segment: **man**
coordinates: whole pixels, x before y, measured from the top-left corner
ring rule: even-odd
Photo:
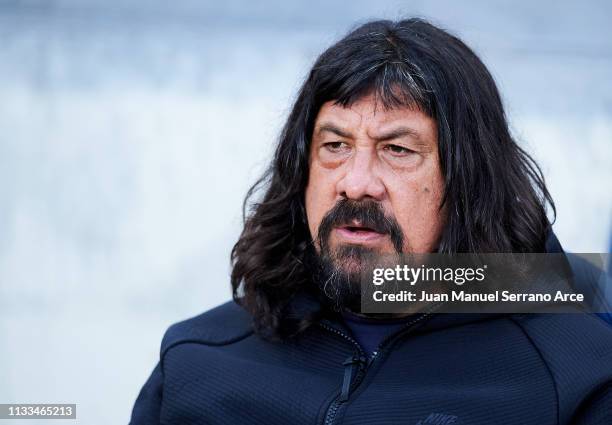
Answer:
[[[477,56],[456,38],[422,20],[412,19],[398,22],[376,21],[359,27],[319,56],[301,90],[284,128],[270,169],[248,194],[262,193],[247,215],[243,232],[232,253],[233,301],[171,327],[163,338],[160,361],[135,402],[131,424],[521,424],[612,424],[612,329],[597,317],[585,314],[486,315],[418,313],[392,318],[359,313],[359,281],[366,253],[561,252],[546,215],[546,203],[553,205],[538,167],[510,136],[500,98],[492,78]]]

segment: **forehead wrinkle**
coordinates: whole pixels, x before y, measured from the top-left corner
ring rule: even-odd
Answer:
[[[320,113],[316,120],[315,131],[318,133],[327,126],[337,127],[346,133],[350,133],[354,136],[357,132],[363,132],[362,128],[365,120],[364,116],[369,114],[368,110],[362,111],[363,108],[355,107],[355,105],[347,107],[331,103],[333,104],[324,105],[321,109],[322,114]]]
[[[409,137],[419,145],[424,146],[430,146],[430,142],[429,137],[425,137],[429,132],[429,123],[432,119],[422,112],[411,109],[398,108],[393,111],[398,112],[384,116],[381,120],[377,120],[375,127],[368,130],[368,137],[377,140],[385,140],[395,132],[404,132],[407,134],[401,135],[396,135],[400,138]],[[435,132],[435,128],[431,129]]]
[[[349,106],[344,106],[331,101],[326,103],[322,109],[325,114],[317,118],[317,125],[315,129],[318,133],[325,129],[326,124],[330,124],[348,134],[353,138],[364,136],[371,140],[379,141],[392,138],[385,137],[396,130],[403,130],[407,134],[399,135],[394,139],[409,138],[418,146],[432,148],[431,143],[423,136],[427,129],[418,129],[423,126],[422,119],[430,117],[418,108],[408,106],[389,108],[377,108],[378,100],[374,92],[359,99]]]
[[[374,131],[368,131],[368,137],[375,140],[381,141],[404,138],[408,137],[413,139],[418,142],[422,142],[420,132],[416,129],[411,126],[403,124],[398,124],[400,125],[392,126],[389,130],[383,129],[381,131],[380,126],[376,129],[371,129]]]

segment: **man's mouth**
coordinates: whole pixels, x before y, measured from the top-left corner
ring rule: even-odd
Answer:
[[[359,244],[366,244],[376,242],[380,239],[385,237],[385,234],[372,227],[366,226],[358,222],[354,222],[349,224],[336,227],[335,231],[340,240],[345,242]]]

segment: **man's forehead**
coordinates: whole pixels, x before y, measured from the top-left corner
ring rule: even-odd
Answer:
[[[333,127],[346,133],[363,130],[367,132],[372,137],[383,135],[400,127],[412,129],[417,135],[421,133],[425,134],[435,129],[434,120],[414,106],[401,106],[390,108],[384,107],[381,102],[377,102],[373,96],[367,96],[346,107],[333,101],[329,101],[323,104],[316,118],[314,131],[317,135]]]

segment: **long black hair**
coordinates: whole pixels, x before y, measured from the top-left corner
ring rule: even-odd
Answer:
[[[361,25],[320,55],[302,86],[280,136],[273,160],[266,172],[248,191],[244,205],[245,227],[231,254],[233,268],[231,276],[234,298],[252,314],[256,329],[264,335],[281,337],[301,331],[312,323],[314,317],[297,317],[288,307],[297,293],[314,288],[307,260],[312,243],[306,219],[304,197],[309,171],[308,162],[311,137],[316,116],[323,103],[331,101],[346,107],[371,92],[385,108],[409,106],[418,108],[437,122],[439,158],[445,186],[443,202],[447,212],[446,223],[438,250],[443,253],[472,252],[543,252],[550,223],[546,214],[547,202],[556,211],[539,167],[511,136],[500,97],[493,78],[476,54],[459,39],[420,18],[397,21],[375,21]],[[263,192],[259,201],[252,202],[252,197]]]

